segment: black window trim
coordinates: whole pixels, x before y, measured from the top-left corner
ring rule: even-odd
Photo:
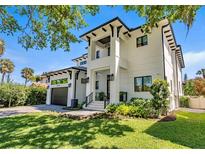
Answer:
[[[140,47],[147,45],[148,45],[148,36],[147,35],[142,35],[144,36],[137,37],[136,40],[136,46],[137,48]],[[143,44],[143,39],[145,36],[147,37],[147,41],[146,44]],[[138,39],[142,39],[141,41],[142,41],[140,46],[139,47],[138,40]]]
[[[95,90],[98,90],[99,88],[99,83],[98,79],[95,83]]]
[[[140,76],[134,77],[134,92],[150,92],[148,91],[144,91],[144,77],[151,77],[151,84],[152,82],[152,75],[148,75],[144,76]],[[142,78],[142,91],[137,91],[135,87],[137,86],[135,86],[136,84],[136,78]]]
[[[100,57],[100,50],[97,50],[96,53],[96,59],[99,59]]]

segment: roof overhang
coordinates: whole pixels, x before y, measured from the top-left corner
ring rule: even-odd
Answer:
[[[88,54],[86,53],[84,54],[79,57],[72,59],[73,62],[78,62],[80,60],[81,61],[82,60],[86,60],[88,58]]]
[[[115,18],[114,18],[96,27],[85,33],[80,36],[81,39],[88,41],[88,39],[94,37],[98,36],[98,34],[102,32],[106,32],[112,29],[110,28],[113,26],[120,27],[122,32],[123,32],[123,33],[128,31],[130,30],[122,20],[118,17],[117,17]]]
[[[168,44],[170,48],[173,52],[176,52],[176,56],[177,56],[181,66],[181,68],[184,68],[185,66],[183,57],[182,50],[180,45],[177,45],[175,37],[172,26],[171,24],[168,24],[163,27],[163,31],[164,35],[167,40]]]
[[[85,71],[86,73],[87,69],[86,67],[82,67],[75,66],[67,68],[54,71],[49,72],[43,75],[48,77],[51,76],[58,75],[62,74],[71,73],[73,69],[80,71]]]

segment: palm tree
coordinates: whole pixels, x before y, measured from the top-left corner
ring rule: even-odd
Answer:
[[[6,73],[8,73],[7,76],[7,83],[11,82],[10,81],[10,76],[11,74],[14,70],[15,64],[14,66],[13,62],[10,61],[9,66],[8,72]]]
[[[25,67],[27,68],[22,69],[21,74],[22,77],[25,78],[25,86],[26,86],[28,81],[29,81],[33,78],[34,72],[35,71],[31,68]]]
[[[200,69],[202,70],[197,71],[196,75],[202,75],[205,80],[205,69]]]
[[[13,72],[14,70],[15,65],[14,65],[12,61],[8,59],[1,59],[0,62],[0,71],[2,74],[2,78],[1,83],[5,82],[4,81],[4,80],[6,73],[10,73],[9,74]]]
[[[5,50],[5,44],[3,40],[1,38],[0,41],[0,58],[2,56]]]

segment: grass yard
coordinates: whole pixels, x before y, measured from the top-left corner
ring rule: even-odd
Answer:
[[[177,120],[173,122],[156,122],[156,120],[132,119],[125,120],[109,119],[97,119],[80,121],[63,118],[58,116],[58,114],[47,112],[49,113],[36,113],[0,119],[0,148],[205,148],[205,114],[201,114],[184,112],[177,112]]]

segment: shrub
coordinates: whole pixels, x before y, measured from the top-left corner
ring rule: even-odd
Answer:
[[[45,103],[46,99],[46,92],[45,88],[39,87],[29,87],[28,90],[28,92],[27,105],[34,105],[41,104]]]
[[[2,84],[4,85],[0,85],[0,103],[4,105],[6,107],[15,106],[32,105],[45,103],[46,97],[46,89],[42,88],[26,87],[21,85],[13,84]]]
[[[136,107],[137,108],[138,116],[141,117],[145,118],[152,117],[154,113],[153,105],[152,104],[152,100],[148,99],[137,98],[133,98],[130,100],[130,104]]]
[[[131,108],[127,105],[125,104],[121,104],[117,107],[116,112],[116,113],[122,115],[126,116],[129,115],[130,109]]]
[[[196,95],[194,81],[193,80],[190,80],[186,81],[186,82],[184,86],[183,85],[184,93],[185,95],[194,96]]]
[[[151,93],[153,97],[152,102],[153,100],[153,107],[155,110],[157,115],[163,114],[163,112],[167,112],[168,108],[168,102],[167,100],[169,96],[169,92],[168,85],[167,81],[158,79],[155,79],[151,87],[150,93]]]
[[[117,107],[117,105],[115,104],[108,104],[110,105],[106,106],[106,111],[110,113],[114,113],[116,111]]]
[[[139,112],[139,108],[137,106],[131,105],[129,107],[129,111],[128,115],[132,117],[140,117],[141,116]]]
[[[80,102],[82,103],[78,103],[78,107],[79,109],[83,109],[83,105],[87,102]]]
[[[188,109],[190,101],[189,97],[185,96],[181,96],[180,99],[180,107],[187,107]]]
[[[205,79],[201,78],[196,78],[194,79],[193,79],[186,81],[185,85],[183,86],[184,92],[185,95],[194,96],[201,96],[201,95],[205,96]]]

